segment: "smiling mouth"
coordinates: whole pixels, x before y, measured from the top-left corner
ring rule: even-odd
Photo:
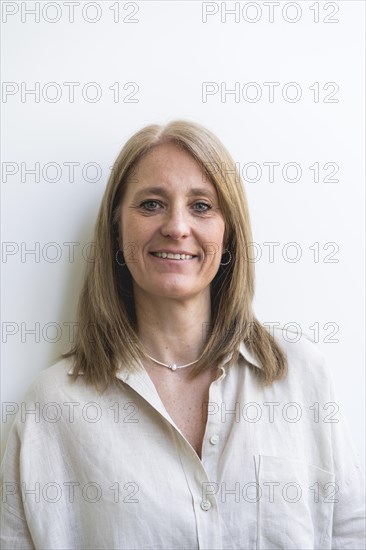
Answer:
[[[188,260],[196,258],[198,256],[186,254],[178,254],[162,252],[153,252],[149,254],[151,254],[156,257],[164,259],[178,260]]]

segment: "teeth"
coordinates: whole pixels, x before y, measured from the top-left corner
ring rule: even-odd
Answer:
[[[179,260],[192,259],[193,257],[192,255],[184,254],[177,254],[162,252],[157,252],[152,254],[154,255],[161,258],[165,258]]]

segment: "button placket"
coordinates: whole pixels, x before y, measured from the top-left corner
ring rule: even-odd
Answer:
[[[225,369],[222,368],[222,373],[220,377],[211,384],[209,394],[208,413],[205,434],[202,447],[202,461],[204,464],[206,469],[210,474],[214,474],[210,467],[211,462],[216,463],[215,458],[217,455],[218,450],[216,447],[220,440],[221,424],[221,414],[220,410],[222,399],[222,385],[226,375]]]
[[[188,487],[192,498],[196,523],[198,548],[209,548],[213,550],[221,550],[221,542],[222,538],[221,525],[218,506],[215,494],[211,494],[209,489],[206,495],[205,487],[210,487],[211,482],[204,466],[187,446],[183,438],[174,432],[182,466],[185,474]]]

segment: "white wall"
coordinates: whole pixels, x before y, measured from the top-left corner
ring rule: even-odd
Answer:
[[[74,6],[74,22],[70,22],[72,9],[64,2],[39,2],[39,21],[26,10],[37,9],[36,2],[2,2],[3,57],[2,232],[2,401],[18,403],[35,377],[69,347],[69,325],[75,321],[75,310],[96,215],[112,163],[126,139],[147,123],[163,123],[175,118],[187,118],[203,124],[215,132],[231,152],[243,174],[250,207],[254,241],[263,255],[256,262],[257,277],[255,311],[261,322],[297,323],[303,332],[317,339],[333,371],[340,405],[344,408],[358,451],[364,457],[364,194],[364,3],[359,1],[315,2],[228,2],[226,8],[237,8],[237,16],[226,14],[221,2],[81,2]],[[67,82],[79,83],[71,102]],[[39,162],[40,180],[27,171],[34,167]],[[26,90],[40,86],[39,101]],[[9,418],[2,433],[5,442],[13,417]],[[278,162],[271,182],[269,164]],[[273,262],[269,257],[270,244],[275,242]],[[70,175],[70,163],[77,163],[73,179]],[[296,251],[302,255],[297,262],[290,261]],[[119,101],[114,102],[117,84],[120,89]],[[236,87],[237,95],[223,93]],[[263,173],[255,182],[258,165]],[[38,256],[25,251],[39,248]],[[97,90],[102,96],[93,102]],[[314,173],[319,166],[319,182]],[[36,335],[26,331],[36,327]]]

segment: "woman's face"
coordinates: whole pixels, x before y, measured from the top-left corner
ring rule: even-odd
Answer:
[[[133,279],[134,293],[177,299],[186,299],[205,293],[209,294],[209,285],[217,273],[223,252],[223,241],[225,226],[223,215],[219,207],[218,197],[215,187],[206,177],[200,166],[189,153],[170,143],[156,146],[141,159],[133,176],[127,184],[121,206],[120,232],[122,241],[119,245]],[[165,256],[171,253],[178,256],[171,258]]]

